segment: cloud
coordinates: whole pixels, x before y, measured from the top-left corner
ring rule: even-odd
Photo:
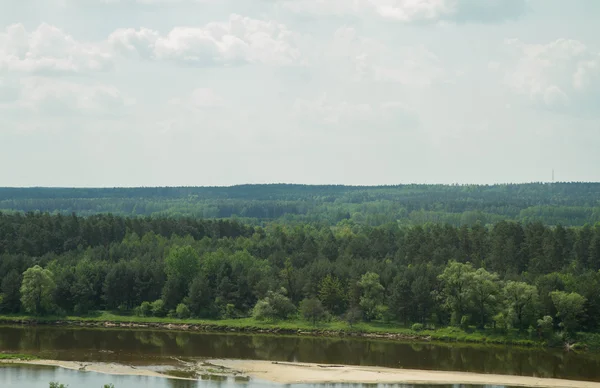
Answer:
[[[394,101],[377,103],[365,102],[335,101],[324,94],[314,100],[298,99],[294,102],[293,111],[296,119],[321,127],[337,128],[345,131],[353,129],[358,132],[384,130],[398,130],[417,127],[418,123],[418,118],[415,112],[402,103]]]
[[[55,74],[78,73],[89,71],[106,71],[112,67],[112,56],[109,50],[101,45],[79,42],[58,28],[48,24],[44,23],[29,33],[22,24],[14,24],[6,28],[4,32],[0,32],[0,71]]]
[[[19,98],[19,87],[17,83],[10,79],[4,78],[0,78],[0,105],[12,103]]]
[[[380,82],[394,82],[406,85],[421,86],[428,86],[443,79],[446,74],[439,60],[436,55],[423,46],[391,47],[373,39],[363,37],[357,34],[355,29],[347,27],[342,27],[335,32],[331,48],[327,52],[327,61],[333,59],[335,63],[344,62],[350,65],[355,79]]]
[[[176,98],[171,100],[170,103],[172,106],[183,107],[192,110],[200,110],[220,108],[224,106],[224,99],[211,89],[207,88],[197,88],[190,93],[190,95],[184,98]]]
[[[283,0],[279,2],[287,9],[294,12],[319,16],[325,15],[346,16],[354,16],[373,15],[385,19],[404,23],[449,21],[454,22],[497,22],[517,18],[525,12],[527,7],[527,0]]]
[[[505,65],[499,65],[499,71],[504,71],[506,84],[516,93],[525,97],[534,103],[547,108],[562,110],[577,111],[587,110],[588,107],[597,112],[597,107],[593,107],[600,97],[600,54],[591,50],[580,41],[568,39],[561,39],[545,44],[529,44],[516,39],[505,41],[512,55]]]
[[[58,117],[66,115],[75,116],[86,115],[106,117],[117,117],[125,114],[125,109],[135,103],[132,99],[126,98],[116,87],[102,84],[84,85],[55,79],[36,77],[29,77],[21,81],[21,89],[19,95],[19,99],[15,102],[13,107],[22,111]]]
[[[196,66],[231,65],[253,63],[269,65],[291,65],[298,64],[300,60],[300,53],[295,43],[295,36],[285,25],[274,22],[254,19],[233,14],[227,22],[213,22],[201,27],[176,27],[164,36],[155,31],[147,29],[123,29],[115,31],[108,39],[111,46],[119,52],[136,55],[142,58],[156,60],[167,60]]]

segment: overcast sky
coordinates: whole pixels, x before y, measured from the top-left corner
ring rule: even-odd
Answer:
[[[599,181],[600,173],[600,0],[11,0],[0,0],[0,186],[123,186],[220,185],[273,182],[366,184],[425,183],[476,183],[550,181],[553,167],[558,181]]]

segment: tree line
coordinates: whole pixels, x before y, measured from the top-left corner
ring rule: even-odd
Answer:
[[[599,331],[600,320],[600,225],[578,227],[546,226],[540,223],[499,222],[491,226],[456,226],[435,224],[399,226],[396,222],[374,227],[347,220],[334,226],[315,224],[250,226],[233,220],[203,220],[180,218],[130,218],[108,215],[85,217],[42,214],[0,214],[0,309],[1,313],[60,314],[84,314],[98,310],[114,310],[146,316],[164,317],[235,318],[253,316],[258,319],[277,320],[300,316],[313,322],[325,319],[344,319],[350,322],[380,320],[421,328],[450,325],[469,327],[530,330],[536,336],[549,336],[554,332]]]
[[[24,212],[37,211],[54,213],[88,215],[111,213],[124,216],[157,216],[211,218],[238,218],[249,224],[261,225],[273,221],[288,223],[305,223],[320,222],[332,225],[345,220],[375,226],[393,222],[409,225],[435,223],[455,225],[494,224],[504,219],[526,223],[541,222],[545,224],[579,226],[600,221],[600,183],[531,183],[527,184],[481,185],[408,185],[363,187],[327,185],[321,186],[297,185],[247,185],[228,187],[178,187],[93,189],[75,188],[0,188],[0,210]]]

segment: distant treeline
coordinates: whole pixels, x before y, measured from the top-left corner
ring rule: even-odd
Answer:
[[[261,225],[273,220],[289,223],[319,222],[334,225],[345,219],[372,226],[395,222],[407,225],[416,225],[428,223],[447,223],[453,225],[493,224],[504,219],[525,222],[540,222],[550,225],[580,226],[600,222],[600,183],[532,183],[528,184],[483,185],[409,185],[364,187],[331,185],[325,186],[273,184],[269,185],[245,185],[229,187],[192,187],[75,189],[71,188],[0,188],[0,210],[27,212],[33,211],[85,215],[108,213],[125,216],[163,216],[207,218],[236,218],[255,225]]]
[[[600,324],[600,226],[568,227],[502,221],[486,228],[479,224],[457,227],[449,225],[399,226],[396,222],[374,227],[346,220],[333,227],[324,225],[271,223],[264,228],[230,220],[200,220],[187,218],[147,217],[129,218],[107,215],[85,217],[42,214],[0,214],[0,310],[4,313],[23,311],[34,314],[82,313],[103,309],[135,310],[139,315],[222,318],[232,318],[253,315],[260,319],[285,319],[300,310],[304,318],[345,317],[350,321],[379,319],[421,325],[454,325],[530,329],[536,335],[548,335],[556,330],[571,333],[577,330],[599,331]]]

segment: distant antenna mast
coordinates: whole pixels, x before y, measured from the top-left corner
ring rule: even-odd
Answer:
[[[555,172],[553,168],[552,170],[552,183],[554,183],[555,179]]]

